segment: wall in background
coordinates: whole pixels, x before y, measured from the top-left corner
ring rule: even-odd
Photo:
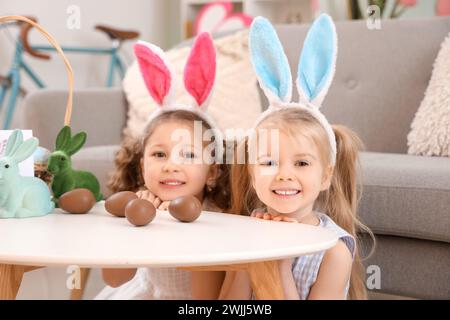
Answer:
[[[5,0],[0,2],[0,14],[20,14],[37,16],[41,24],[52,33],[61,44],[68,45],[99,46],[108,46],[110,42],[106,36],[92,29],[96,23],[102,23],[124,28],[140,30],[142,39],[153,42],[166,49],[176,44],[180,38],[178,25],[180,0],[140,0],[118,1],[99,0],[93,1],[81,0]],[[70,54],[69,58],[75,71],[75,86],[78,88],[103,86],[106,80],[108,65],[109,61],[107,57],[87,55]],[[65,69],[60,58],[55,55],[51,61],[38,60],[27,56],[29,63],[43,79],[48,86],[54,88],[67,88]],[[0,31],[0,74],[5,74],[10,65],[13,52],[13,46],[4,31]],[[329,12],[336,20],[343,20],[347,18],[346,0],[319,0],[321,11]],[[436,0],[418,0],[417,7],[405,13],[404,17],[430,16],[434,14]],[[66,27],[68,17],[67,8],[72,5],[77,5],[81,11],[81,28],[77,30],[71,30]],[[31,33],[31,43],[42,43],[46,41],[35,31]],[[123,48],[128,61],[134,60],[130,43]],[[34,85],[24,78],[24,87],[33,91]]]
[[[31,15],[37,17],[40,24],[50,32],[62,45],[95,46],[110,46],[109,38],[94,29],[94,25],[98,23],[129,29],[135,29],[141,31],[141,39],[153,42],[166,49],[170,43],[165,31],[169,28],[168,11],[169,5],[167,0],[140,0],[118,1],[98,0],[94,1],[86,0],[9,0],[0,2],[0,15],[12,14]],[[69,59],[75,72],[75,84],[76,88],[103,86],[106,81],[109,59],[105,56],[98,56],[74,54],[69,54]],[[49,61],[40,60],[30,57],[26,57],[29,64],[43,79],[48,86],[54,88],[67,88],[67,82],[65,70],[62,60],[56,55]],[[13,45],[5,32],[0,30],[0,74],[5,74],[10,66],[13,50]],[[66,9],[73,4],[80,8],[81,25],[79,30],[70,30],[66,25],[70,15]],[[46,43],[44,39],[37,31],[33,31],[30,38],[32,43]],[[131,43],[124,47],[127,60],[132,60],[132,50]],[[31,90],[35,86],[24,78],[24,87]],[[16,28],[10,28],[12,35],[16,34]]]

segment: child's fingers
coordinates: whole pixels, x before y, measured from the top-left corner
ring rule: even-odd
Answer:
[[[156,197],[153,202],[153,204],[155,208],[159,208],[160,204],[161,206],[162,201],[160,199]]]
[[[250,215],[253,217],[261,219],[263,218],[264,213],[258,212],[254,212]]]
[[[153,203],[155,201],[156,197],[153,193],[148,190],[141,190],[136,193],[136,194],[138,197],[138,198],[147,200],[148,201]]]
[[[137,195],[139,199],[147,199],[148,190],[141,190],[137,192],[136,195]]]
[[[151,202],[154,202],[157,197],[152,193],[150,191],[146,191],[146,199]]]
[[[283,221],[288,222],[294,223],[299,222],[295,219],[287,217],[283,217]]]
[[[263,219],[266,220],[271,220],[272,218],[271,214],[267,213],[266,212],[263,216]]]
[[[287,222],[299,222],[296,219],[288,217],[284,215],[279,215],[272,218],[273,222],[274,221],[282,222],[280,221]]]

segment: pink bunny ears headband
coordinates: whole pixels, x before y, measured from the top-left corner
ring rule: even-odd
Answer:
[[[147,123],[148,124],[162,113],[180,110],[188,111],[197,115],[211,127],[214,133],[216,148],[216,160],[221,161],[223,154],[223,134],[212,117],[207,113],[207,109],[214,85],[216,70],[216,55],[211,36],[205,32],[198,35],[188,57],[184,70],[184,87],[193,99],[191,105],[185,105],[177,104],[174,99],[175,89],[175,73],[173,68],[164,53],[162,49],[150,43],[139,41],[134,45],[134,52],[136,56],[144,82],[152,98],[160,106],[150,116]]]
[[[316,118],[326,131],[330,145],[330,161],[333,166],[336,161],[336,141],[333,129],[325,117],[320,111],[321,105],[331,85],[335,73],[337,54],[337,36],[335,26],[330,16],[323,14],[315,20],[308,32],[299,61],[296,83],[300,99],[299,103],[292,103],[292,79],[290,67],[282,46],[274,28],[266,18],[258,17],[252,22],[249,38],[249,45],[252,63],[260,85],[270,104],[269,108],[258,118],[253,128],[255,128],[266,118],[273,113],[286,108],[298,108],[306,111]]]

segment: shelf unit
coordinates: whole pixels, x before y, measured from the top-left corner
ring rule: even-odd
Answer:
[[[274,24],[299,23],[307,23],[313,20],[313,13],[311,4],[312,0],[229,0],[233,5],[233,12],[242,12],[251,16],[263,16],[267,18]],[[204,5],[215,2],[214,0],[174,0],[172,5],[173,21],[178,20],[178,25],[173,27],[179,29],[173,40],[177,41],[191,37],[193,33],[193,26],[196,17]]]

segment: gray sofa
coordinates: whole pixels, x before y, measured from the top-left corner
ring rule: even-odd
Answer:
[[[364,22],[339,22],[337,26],[340,45],[336,77],[324,105],[323,110],[331,122],[347,125],[358,133],[366,145],[367,151],[361,154],[364,172],[363,193],[359,210],[361,218],[377,235],[377,247],[375,253],[364,263],[368,266],[373,265],[380,267],[381,292],[417,298],[450,298],[450,158],[407,156],[407,137],[413,117],[419,106],[431,75],[433,62],[437,54],[441,43],[450,30],[450,18],[436,18],[424,20],[401,20],[383,21],[381,30],[368,30]],[[89,137],[86,148],[74,156],[75,167],[91,170],[96,173],[102,183],[102,190],[105,195],[110,194],[106,188],[107,173],[113,168],[114,155],[121,140],[121,133],[126,122],[127,104],[124,94],[120,89],[77,90],[74,101],[73,129],[88,131]],[[44,90],[34,93],[26,99],[24,107],[23,127],[32,129],[44,147],[52,148],[57,132],[62,125],[66,95],[63,91]],[[295,71],[307,26],[290,25],[277,28],[292,67]],[[370,242],[365,242],[362,247],[365,254],[370,248]]]

